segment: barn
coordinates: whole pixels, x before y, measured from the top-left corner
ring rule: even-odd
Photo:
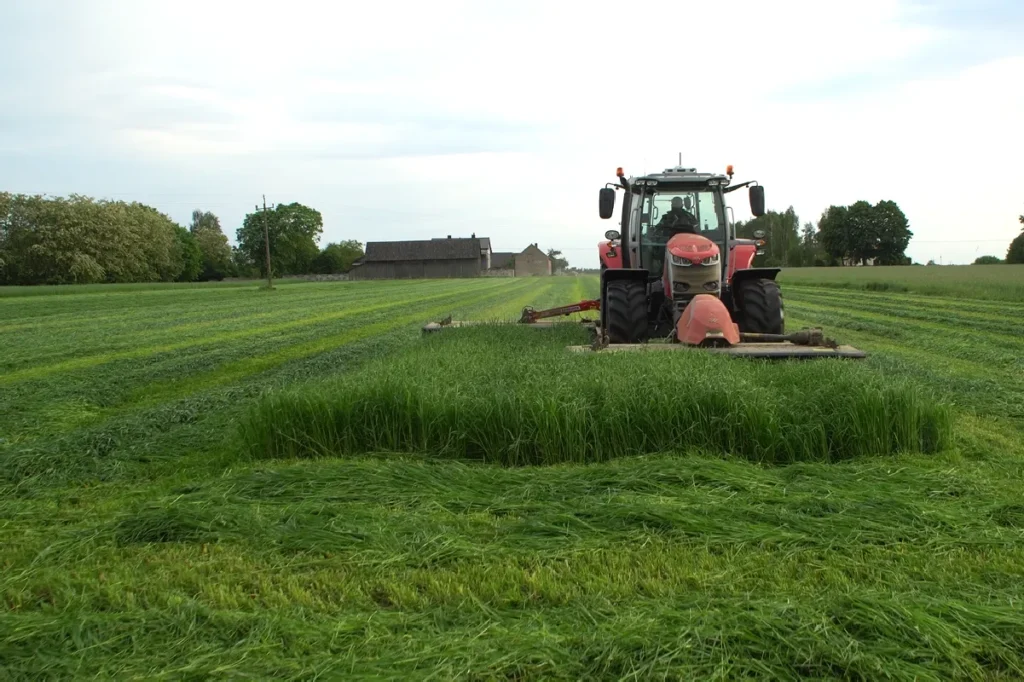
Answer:
[[[447,238],[439,239],[367,243],[364,256],[357,262],[349,274],[351,279],[406,279],[478,277],[490,260],[490,241],[478,238]]]
[[[515,277],[552,275],[552,266],[550,258],[542,251],[536,243],[532,243],[520,253],[515,256]]]

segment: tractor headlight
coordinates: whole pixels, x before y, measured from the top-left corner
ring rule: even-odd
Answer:
[[[688,259],[677,256],[673,254],[671,258],[673,265],[685,267],[691,266],[692,262]]]
[[[716,253],[715,255],[707,257],[702,260],[702,264],[706,266],[710,266],[719,264],[720,260],[720,255]]]

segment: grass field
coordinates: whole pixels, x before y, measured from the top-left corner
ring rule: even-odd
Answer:
[[[288,284],[270,292],[241,284],[0,291],[0,678],[517,679],[871,678],[930,679],[1024,677],[1024,332],[1024,298],[1002,294],[1020,283],[980,282],[988,271],[1020,273],[1007,265],[984,268],[901,268],[905,273],[817,270],[784,273],[788,328],[813,325],[872,354],[864,363],[772,365],[692,354],[567,358],[559,349],[580,330],[472,330],[463,336],[420,337],[421,323],[448,315],[479,319],[513,319],[524,305],[544,306],[596,295],[597,278]],[[889,281],[908,290],[879,291]]]
[[[881,291],[939,296],[994,300],[1019,303],[1024,300],[1024,265],[1000,265],[927,266],[910,267],[900,266],[828,268],[788,268],[780,275],[780,281],[787,286],[813,285],[819,287]]]

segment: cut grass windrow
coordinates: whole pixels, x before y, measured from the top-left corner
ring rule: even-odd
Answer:
[[[465,458],[514,465],[604,461],[618,456],[689,450],[729,453],[764,462],[831,461],[864,455],[938,451],[950,447],[952,415],[949,409],[906,382],[890,383],[881,376],[844,362],[786,363],[751,362],[691,351],[620,354],[575,354],[564,351],[565,344],[580,342],[581,331],[571,327],[539,331],[512,327],[477,327],[435,336],[401,357],[374,364],[339,382],[265,398],[245,419],[240,432],[252,458],[302,457],[373,452],[427,452],[444,457]]]
[[[981,266],[912,267],[904,266],[790,268],[784,270],[780,278],[783,288],[805,284],[818,287],[880,292],[893,296],[909,293],[916,295],[978,299],[1017,302],[1024,300],[1024,263],[1015,265]]]
[[[1014,483],[1020,468],[920,458],[766,467],[713,458],[641,457],[584,467],[506,468],[406,458],[363,458],[267,465],[180,484],[168,483],[109,500],[88,490],[49,499],[0,500],[0,550],[6,566],[0,577],[0,671],[5,679],[90,677],[233,676],[260,679],[328,677],[344,679],[502,677],[520,680],[621,678],[636,670],[641,679],[829,678],[878,679],[1019,678],[1024,671],[1024,616],[1020,611],[1023,516]]]
[[[425,297],[414,291],[403,298],[385,303],[376,302],[372,304],[314,315],[276,324],[213,334],[192,339],[98,354],[28,368],[0,375],[0,385],[41,378],[51,375],[85,369],[120,360],[131,359],[182,350],[187,348],[229,342],[245,338],[284,331],[312,325],[325,324],[342,319],[420,304],[449,297],[453,294],[448,290]],[[498,281],[489,287],[496,290],[501,288],[502,282]],[[488,288],[479,286],[478,290]]]
[[[199,454],[220,443],[223,450],[233,450],[223,440],[234,432],[232,418],[263,390],[303,379],[347,372],[371,357],[379,357],[419,336],[418,328],[425,320],[451,314],[464,318],[484,314],[496,301],[534,284],[520,280],[498,288],[480,286],[433,301],[426,306],[410,305],[405,315],[380,313],[317,329],[312,337],[274,339],[276,343],[236,344],[229,355],[168,354],[158,364],[134,362],[102,367],[75,378],[83,386],[77,390],[72,382],[52,380],[65,397],[61,404],[35,404],[17,398],[39,388],[40,383],[18,385],[0,393],[14,409],[0,451],[6,462],[0,477],[24,487],[29,479],[61,477],[120,477],[137,474],[142,463],[151,471],[160,471],[160,460],[172,465],[176,448],[184,446]],[[129,381],[97,396],[82,390],[107,380],[112,372]],[[158,366],[169,363],[171,368],[148,380]]]

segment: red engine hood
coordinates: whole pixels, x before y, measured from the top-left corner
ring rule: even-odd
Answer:
[[[703,236],[694,234],[684,233],[672,236],[669,240],[667,246],[669,252],[676,257],[688,259],[695,264],[699,264],[706,258],[719,254],[719,248],[717,244]]]

